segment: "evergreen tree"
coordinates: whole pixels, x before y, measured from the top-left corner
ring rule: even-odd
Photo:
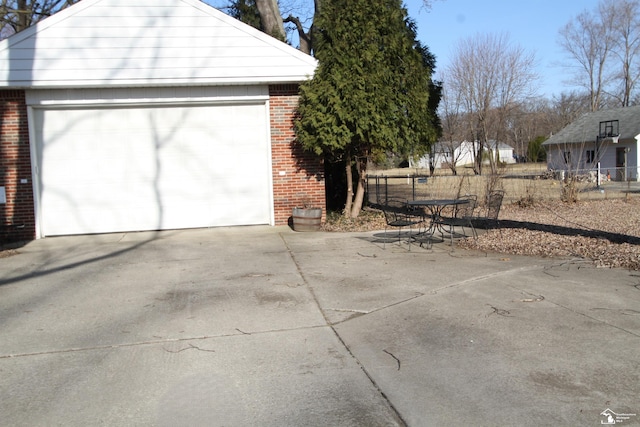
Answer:
[[[527,156],[529,161],[534,162],[542,162],[546,161],[546,153],[545,149],[542,144],[548,138],[543,136],[538,136],[533,140],[529,142]]]
[[[438,138],[439,128],[435,111],[439,101],[440,87],[430,79],[436,60],[416,39],[415,25],[407,16],[400,0],[352,0],[348,1],[326,0],[314,25],[316,29],[314,47],[319,64],[313,78],[302,85],[298,119],[295,124],[298,139],[305,149],[324,155],[330,160],[340,159],[346,162],[347,189],[345,215],[358,217],[364,198],[364,182],[368,160],[378,160],[391,153],[403,156],[419,156],[427,152],[430,146]],[[351,171],[351,167],[355,166],[355,193]]]

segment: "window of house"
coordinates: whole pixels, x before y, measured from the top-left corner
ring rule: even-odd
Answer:
[[[571,152],[563,152],[563,156],[565,164],[570,164],[571,162]]]
[[[595,159],[595,150],[586,150],[586,163],[594,163]]]

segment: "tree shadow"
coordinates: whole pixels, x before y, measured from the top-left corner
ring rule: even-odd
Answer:
[[[566,236],[578,236],[599,239],[603,239],[616,244],[621,244],[626,243],[634,245],[640,245],[640,237],[600,230],[561,226],[557,225],[544,224],[526,221],[504,220],[494,221],[496,220],[485,220],[479,219],[473,221],[474,228],[483,229],[497,229],[501,228],[518,229],[524,229],[549,233]]]
[[[101,261],[116,258],[121,255],[134,251],[154,241],[158,240],[160,231],[155,231],[146,239],[124,248],[108,252],[102,255],[91,257],[73,262],[65,263],[59,266],[47,268],[48,262],[43,264],[38,271],[30,271],[21,275],[11,276],[7,278],[0,278],[0,286],[11,284],[15,284],[24,280],[47,276],[65,270],[72,270],[78,267],[84,266],[97,263]],[[30,242],[25,242],[17,247],[25,245]],[[19,254],[15,256],[21,256]],[[53,259],[49,261],[53,262]]]

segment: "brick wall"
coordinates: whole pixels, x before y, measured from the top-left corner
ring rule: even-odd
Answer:
[[[321,207],[323,211],[323,221],[326,214],[326,205],[324,171],[322,160],[311,153],[304,151],[295,138],[293,127],[293,120],[298,100],[298,85],[271,85],[269,89],[270,100],[271,134],[275,221],[275,225],[287,225],[291,216],[293,207],[300,206],[306,200],[314,207]]]
[[[0,205],[0,244],[26,240],[31,240],[35,238],[35,226],[34,203],[29,141],[27,111],[24,91],[18,90],[0,90],[0,186],[5,188],[7,202]]]

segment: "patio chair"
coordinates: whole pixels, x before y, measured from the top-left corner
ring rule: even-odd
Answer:
[[[409,229],[408,244],[410,251],[412,236],[412,227],[423,222],[423,217],[419,215],[419,212],[409,209],[405,200],[393,198],[387,200],[385,204],[380,205],[379,207],[383,212],[385,216],[385,238],[388,227],[393,227],[398,228],[398,242],[401,242],[401,232],[403,228],[408,227]],[[386,249],[386,237],[383,241],[383,248]]]
[[[504,197],[505,192],[501,190],[494,190],[489,193],[487,197],[487,210],[486,219],[488,222],[495,223],[499,227],[499,221],[498,217]]]
[[[466,236],[465,227],[469,227],[471,229],[473,238],[477,238],[477,234],[473,224],[474,215],[473,214],[477,204],[477,195],[469,195],[458,198],[458,200],[467,202],[454,205],[453,206],[452,216],[443,216],[438,219],[439,225],[446,229],[450,237],[452,247],[454,235]],[[455,227],[462,227],[462,233],[455,233]]]

